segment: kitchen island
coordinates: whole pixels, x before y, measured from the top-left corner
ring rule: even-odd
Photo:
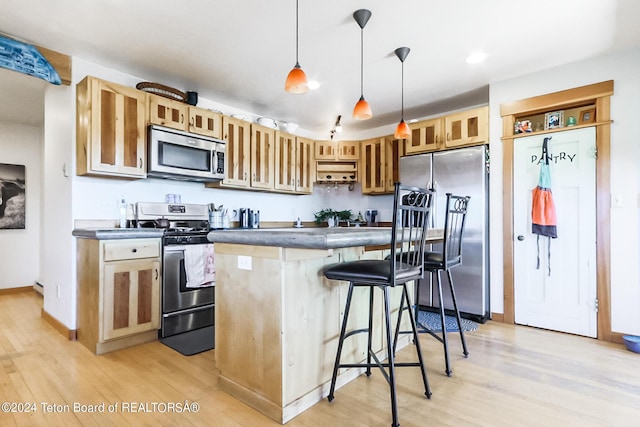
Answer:
[[[207,238],[215,244],[216,286],[216,364],[219,371],[219,388],[279,422],[285,423],[325,397],[328,393],[349,283],[327,280],[323,274],[324,267],[335,263],[360,259],[381,259],[387,255],[391,237],[391,227],[357,228],[245,229],[211,231]],[[368,298],[364,289],[356,289],[349,321],[349,329],[366,327]],[[366,357],[366,334],[358,334],[344,342],[342,361],[357,363]],[[374,349],[384,359],[382,299],[376,291],[374,331]],[[344,369],[339,372],[337,388],[358,376],[363,370]],[[401,295],[399,287],[391,292],[396,314]],[[406,334],[398,347],[410,342]]]

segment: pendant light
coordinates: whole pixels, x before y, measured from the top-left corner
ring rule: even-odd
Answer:
[[[371,16],[371,11],[364,9],[360,9],[354,12],[353,16],[355,20],[361,28],[361,91],[361,95],[359,100],[356,104],[353,111],[353,118],[357,120],[366,120],[372,118],[372,111],[368,102],[364,99],[363,92],[363,30]]]
[[[297,94],[306,93],[309,89],[308,83],[306,75],[300,66],[298,58],[298,49],[299,45],[298,36],[299,31],[298,26],[299,19],[298,18],[298,0],[296,0],[296,63],[293,69],[288,74],[285,84],[285,89],[287,92]]]
[[[408,125],[404,119],[404,62],[410,51],[410,48],[406,47],[400,47],[395,50],[395,54],[400,60],[402,64],[402,89],[401,120],[397,127],[393,137],[400,139],[408,139],[411,135],[411,131]]]

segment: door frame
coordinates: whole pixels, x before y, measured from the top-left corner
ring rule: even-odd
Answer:
[[[532,115],[588,105],[593,105],[596,110],[596,122],[570,128],[595,126],[597,155],[596,166],[596,280],[598,304],[597,323],[597,339],[605,341],[623,342],[621,334],[613,333],[611,329],[610,245],[610,134],[612,121],[610,117],[610,98],[613,94],[613,79],[602,82],[502,104],[499,109],[503,124],[502,136],[503,146],[503,250],[504,314],[492,313],[492,319],[515,325],[514,286],[514,259],[513,196],[514,144],[519,137],[529,136],[533,133],[514,134],[514,126],[517,119]],[[550,134],[566,130],[566,127],[555,130],[539,131],[534,134]]]

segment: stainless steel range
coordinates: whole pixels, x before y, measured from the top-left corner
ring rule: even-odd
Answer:
[[[190,355],[214,348],[215,270],[213,263],[213,244],[209,243],[206,237],[209,231],[208,212],[208,205],[190,204],[136,203],[136,227],[146,227],[165,228],[163,239],[162,292],[162,314],[160,336],[160,341],[185,355]]]

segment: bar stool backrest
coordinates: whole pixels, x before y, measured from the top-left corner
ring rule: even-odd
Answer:
[[[389,281],[391,286],[423,277],[423,258],[428,225],[433,201],[434,191],[428,189],[410,186],[404,186],[400,183],[395,183],[392,231],[391,253],[389,259],[391,263],[391,276]]]
[[[467,211],[470,198],[469,196],[458,196],[447,192],[446,212],[444,228],[443,253],[442,259],[444,263],[443,268],[445,270],[456,265],[459,265],[462,261],[462,236],[464,229]]]

